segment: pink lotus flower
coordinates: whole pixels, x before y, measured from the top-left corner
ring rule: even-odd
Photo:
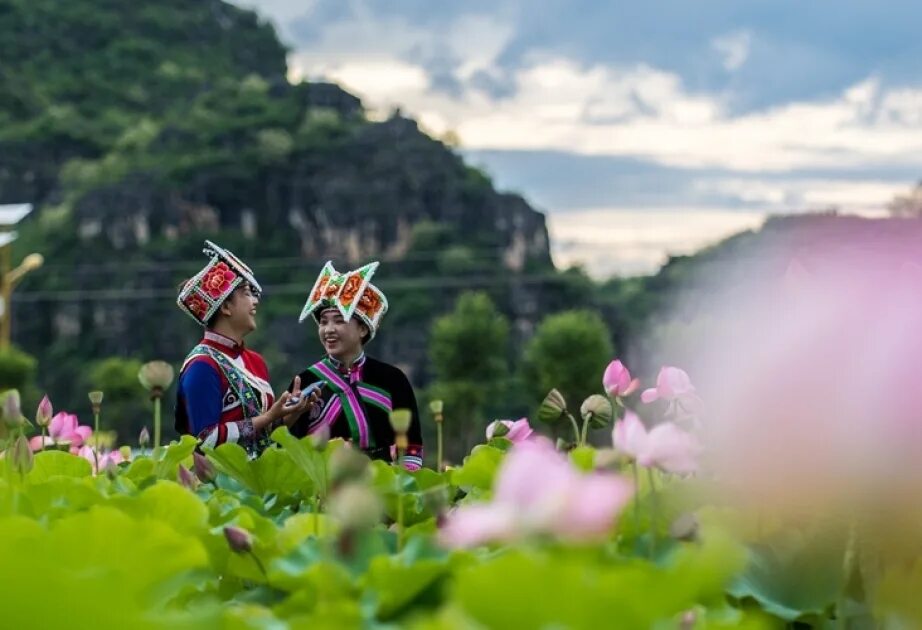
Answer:
[[[637,416],[628,410],[624,419],[616,423],[613,432],[613,444],[616,450],[627,455],[641,466],[659,468],[663,471],[678,474],[688,474],[697,471],[697,458],[701,451],[701,447],[694,435],[685,431],[672,422],[666,422],[658,425],[648,432]]]
[[[38,435],[29,439],[29,446],[32,451],[35,452],[42,450],[45,448],[50,447],[54,445],[54,440],[47,436]]]
[[[614,360],[607,367],[603,375],[603,387],[608,396],[612,398],[626,396],[635,391],[639,385],[639,379],[632,379],[630,373],[620,360]]]
[[[667,401],[666,415],[676,422],[686,423],[695,428],[699,427],[699,418],[702,402],[688,376],[683,370],[675,367],[666,366],[661,369],[657,378],[657,387],[645,390],[640,397],[644,403],[651,403],[660,399]]]
[[[96,452],[91,446],[84,444],[74,453],[90,462],[93,469],[94,475],[100,471],[104,471],[110,466],[116,466],[122,462],[127,461],[121,450],[114,450],[98,455],[98,463]]]
[[[671,401],[694,395],[696,391],[687,373],[678,367],[664,366],[657,375],[656,387],[645,390],[641,395],[643,403],[650,403],[660,399]]]
[[[33,452],[58,445],[69,446],[71,453],[78,454],[80,449],[92,434],[92,428],[84,425],[79,425],[77,415],[60,412],[50,419],[49,426],[49,436],[34,436],[29,441],[29,446]]]
[[[558,452],[550,441],[541,436],[515,445],[507,456],[498,473],[493,500],[489,503],[463,506],[449,514],[440,534],[443,544],[454,547],[469,547],[493,541],[509,541],[533,534],[549,534],[568,539],[597,538],[608,534],[619,512],[629,500],[633,491],[630,482],[616,475],[605,473],[584,474],[575,469],[564,455]]]
[[[80,425],[76,415],[64,412],[60,412],[51,419],[49,426],[49,432],[51,437],[54,442],[69,442],[72,447],[79,447],[85,443],[92,434],[92,428],[84,425]]]
[[[500,437],[504,437],[514,443],[519,443],[529,438],[534,432],[529,423],[527,418],[522,418],[516,421],[504,420],[497,420],[489,424],[486,429],[486,436],[487,440],[492,439],[497,432],[498,425],[506,428],[505,434],[500,431]]]

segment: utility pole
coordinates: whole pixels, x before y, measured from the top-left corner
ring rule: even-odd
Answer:
[[[44,259],[41,254],[36,253],[28,254],[16,268],[12,268],[12,245],[17,237],[17,233],[11,229],[32,211],[32,204],[15,204],[13,205],[0,205],[0,349],[8,349],[11,343],[11,328],[12,310],[11,299],[13,290],[17,283],[28,273],[42,266]]]

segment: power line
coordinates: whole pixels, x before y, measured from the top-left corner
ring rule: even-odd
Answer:
[[[43,265],[43,269],[65,269],[73,271],[90,271],[114,269],[122,270],[126,269],[175,270],[199,268],[205,264],[207,259],[203,258],[162,261],[132,261],[101,263],[80,263],[71,265],[66,263],[50,263]],[[321,266],[332,258],[274,257],[247,258],[246,263],[255,270],[267,268],[281,268],[295,266]],[[421,262],[432,262],[440,259],[446,250],[433,250],[396,256],[369,257],[388,263]],[[474,261],[496,261],[507,248],[500,246],[489,248],[470,248],[465,246],[465,251],[469,254],[468,259]]]
[[[527,285],[548,284],[567,280],[563,276],[552,274],[526,274],[505,278],[493,276],[474,276],[470,277],[456,276],[432,276],[401,280],[393,280],[379,285],[385,292],[448,288],[480,288],[507,285]],[[131,301],[175,299],[177,294],[176,288],[161,288],[72,290],[38,290],[30,291],[20,290],[15,293],[13,299],[14,303],[31,303],[51,301],[71,301],[75,302],[98,301]],[[290,284],[264,286],[264,291],[267,297],[296,295],[303,296],[309,292],[312,285]]]

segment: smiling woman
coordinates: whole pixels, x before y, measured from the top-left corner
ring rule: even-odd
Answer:
[[[297,383],[322,383],[321,405],[302,415],[292,427],[292,433],[299,436],[323,432],[348,440],[374,459],[390,461],[396,458],[409,470],[421,468],[423,461],[423,448],[419,415],[415,394],[405,374],[397,367],[367,356],[364,349],[376,334],[388,307],[385,295],[370,282],[378,266],[377,261],[346,273],[339,273],[328,261],[316,280],[301,314],[300,322],[310,317],[318,324],[318,335],[327,355],[296,376],[288,391],[295,391]],[[404,431],[408,444],[401,446],[391,421],[392,412],[401,409],[410,412],[410,424]]]

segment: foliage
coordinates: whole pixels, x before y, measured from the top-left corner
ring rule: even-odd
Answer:
[[[30,355],[15,347],[8,347],[0,352],[0,390],[11,389],[17,389],[21,390],[33,384],[36,375],[37,363],[36,359]]]
[[[116,431],[122,443],[132,443],[143,427],[148,426],[152,431],[151,406],[147,399],[146,393],[138,378],[141,362],[135,359],[125,359],[118,357],[111,357],[96,362],[90,367],[83,383],[84,391],[101,390],[105,392],[104,410],[102,420],[104,428]]]
[[[491,550],[451,551],[437,543],[438,521],[450,503],[466,505],[487,499],[505,459],[504,449],[479,445],[460,468],[441,474],[425,469],[411,473],[377,461],[356,479],[384,500],[385,514],[381,525],[353,530],[348,522],[318,511],[316,475],[328,475],[339,440],[318,449],[309,439],[294,440],[284,430],[275,436],[281,443],[251,461],[237,445],[223,445],[207,455],[219,472],[213,483],[176,483],[178,467],[192,468],[191,437],[151,455],[140,455],[95,477],[85,459],[58,451],[38,452],[32,472],[24,478],[6,471],[0,479],[0,549],[5,557],[1,573],[8,592],[6,618],[16,626],[74,624],[73,610],[79,607],[95,627],[129,622],[140,627],[258,624],[279,626],[399,624],[414,627],[456,627],[479,623],[488,627],[598,627],[616,621],[622,627],[667,627],[690,615],[707,627],[767,628],[770,615],[805,621],[823,614],[834,582],[816,578],[827,599],[816,599],[795,589],[805,570],[762,563],[746,564],[743,548],[712,518],[694,543],[677,542],[661,532],[657,560],[649,560],[628,517],[618,536],[586,546],[538,539]],[[659,509],[667,512],[683,482],[661,478]],[[228,527],[251,542],[235,552],[224,537]],[[765,612],[727,605],[728,593],[733,601],[758,603]],[[648,486],[637,505],[646,511],[651,490]],[[42,597],[55,592],[55,606],[41,605]],[[789,559],[801,547],[784,546]],[[782,609],[773,602],[791,592]],[[334,501],[344,486],[330,487]],[[842,546],[826,542],[833,555]]]
[[[607,327],[598,314],[590,311],[576,310],[563,312],[550,316],[541,323],[525,349],[523,371],[525,381],[528,385],[534,399],[539,400],[550,390],[555,387],[565,392],[571,405],[578,405],[591,394],[598,391],[607,362],[614,353]],[[578,417],[578,408],[574,407],[571,412]]]
[[[17,626],[108,626],[128,622],[137,627],[291,627],[314,626],[489,627],[772,628],[788,622],[802,627],[920,621],[913,589],[919,569],[899,554],[894,565],[877,556],[878,592],[865,588],[867,559],[878,550],[851,525],[804,520],[799,528],[745,509],[710,502],[713,480],[692,465],[670,473],[681,453],[697,458],[691,433],[677,441],[677,426],[666,420],[647,432],[631,410],[614,430],[613,449],[581,446],[565,454],[526,428],[476,446],[459,466],[440,473],[426,468],[412,472],[382,461],[372,461],[340,440],[295,439],[284,427],[271,434],[275,443],[254,460],[237,444],[224,444],[199,456],[191,435],[160,449],[96,467],[92,454],[44,450],[25,463],[14,445],[29,426],[13,420],[0,471],[0,576],[9,594],[4,617]],[[662,395],[692,395],[674,387]],[[480,297],[470,296],[469,304],[489,305]],[[54,606],[42,605],[54,593]]]
[[[434,322],[429,348],[430,359],[435,373],[431,396],[445,400],[445,413],[450,416],[466,419],[466,425],[450,425],[448,441],[468,445],[480,435],[487,423],[484,414],[490,399],[501,394],[508,368],[506,353],[509,325],[485,293],[464,293],[458,300],[453,311]]]

